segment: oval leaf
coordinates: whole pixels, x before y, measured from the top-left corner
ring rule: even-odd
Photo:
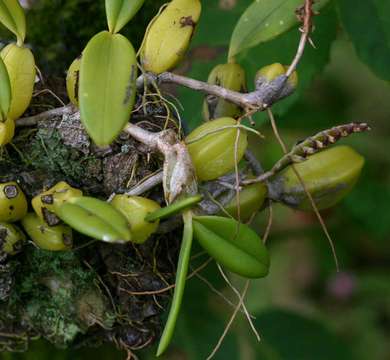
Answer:
[[[137,70],[136,57],[132,44],[124,36],[103,31],[93,37],[89,42],[84,50],[81,62],[79,92],[79,102],[81,119],[88,133],[98,146],[108,146],[120,132],[129,120],[135,98]]]
[[[63,204],[56,207],[55,212],[58,217],[77,231],[88,236],[107,242],[117,242],[119,243],[131,240],[131,235],[128,223],[125,217],[109,203],[90,197],[76,197]]]
[[[20,6],[19,1],[15,0],[0,0],[0,22],[12,32],[17,36],[19,45],[20,43],[21,45],[24,41],[26,33],[26,24],[25,15],[22,7]]]
[[[3,61],[0,56],[0,121],[3,122],[6,120],[7,114],[8,114],[11,102],[11,86],[9,77],[8,72],[5,65]]]
[[[232,272],[248,278],[259,278],[267,275],[269,268],[269,256],[267,250],[258,235],[246,225],[239,223],[232,219],[214,216],[199,216],[193,218],[194,236],[205,250],[219,263]]]
[[[120,31],[133,17],[138,11],[143,4],[145,0],[106,0],[105,2],[107,21],[109,29],[111,33],[116,33]]]
[[[285,32],[298,23],[297,17],[295,13],[296,9],[303,5],[304,0],[256,0],[245,11],[240,18],[233,32],[230,43],[229,54],[229,58],[233,57],[244,50],[255,46],[259,44],[270,40]],[[317,0],[313,9],[318,10],[324,6],[330,0]]]
[[[164,219],[174,215],[182,211],[199,203],[202,199],[202,195],[198,195],[190,197],[180,200],[179,200],[172,204],[168,206],[151,213],[145,217],[145,221],[152,222],[157,220]]]

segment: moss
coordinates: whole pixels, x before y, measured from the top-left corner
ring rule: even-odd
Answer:
[[[83,333],[92,325],[90,321],[86,322],[85,314],[79,314],[79,301],[88,293],[93,295],[98,306],[89,306],[90,317],[96,312],[95,316],[108,327],[112,324],[113,314],[107,306],[108,302],[95,285],[96,275],[94,271],[84,268],[74,252],[51,252],[33,248],[26,252],[20,261],[22,265],[16,277],[15,286],[9,302],[10,307],[16,306],[23,310],[21,315],[26,319],[36,332],[60,347],[65,347],[74,340],[78,335]]]
[[[26,155],[30,164],[35,168],[40,169],[44,169],[50,173],[57,172],[62,173],[67,177],[75,181],[76,181],[85,175],[85,169],[83,163],[89,159],[87,158],[82,158],[78,161],[69,161],[79,158],[79,153],[75,150],[69,147],[64,146],[60,135],[57,130],[47,129],[39,129],[34,139],[31,144],[30,153]]]

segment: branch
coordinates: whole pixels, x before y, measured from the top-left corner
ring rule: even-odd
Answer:
[[[248,111],[252,110],[259,111],[263,111],[269,106],[273,104],[279,97],[287,83],[287,76],[284,75],[277,78],[261,88],[249,93],[242,93],[230,90],[220,86],[208,84],[208,83],[186,77],[169,72],[165,72],[159,75],[156,75],[152,73],[145,73],[137,79],[137,88],[140,90],[153,83],[158,84],[167,83],[171,83],[187,87],[193,90],[199,91],[222,98],[230,102],[235,104]]]

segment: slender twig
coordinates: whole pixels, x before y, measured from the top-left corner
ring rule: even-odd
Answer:
[[[314,14],[312,7],[315,0],[305,0],[304,6],[297,10],[297,15],[303,23],[303,25],[300,29],[301,33],[302,33],[295,58],[293,60],[286,73],[287,78],[291,76],[291,75],[296,69],[304,53],[305,48],[307,43],[309,39],[310,33],[312,29],[312,17]]]

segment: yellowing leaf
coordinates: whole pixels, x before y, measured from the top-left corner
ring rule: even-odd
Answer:
[[[116,33],[120,31],[133,17],[137,12],[143,4],[145,0],[105,0],[106,11],[107,21],[109,29],[111,33]]]
[[[8,72],[5,65],[3,61],[0,56],[0,122],[5,122],[10,107],[11,101],[11,87]]]
[[[24,41],[26,33],[26,23],[24,11],[20,5],[18,0],[0,0],[0,22],[12,32],[17,36],[19,45],[20,43],[21,45]]]
[[[229,54],[229,58],[233,57],[244,50],[251,48],[263,42],[269,41],[285,32],[299,22],[294,11],[305,3],[303,0],[255,0],[242,15],[237,24],[233,32],[230,44]],[[330,0],[317,0],[313,9],[318,10],[324,6]]]
[[[87,45],[83,53],[80,70],[79,103],[81,119],[88,133],[97,145],[103,146],[109,145],[120,132],[128,121],[133,107],[135,96],[137,71],[136,56],[132,45],[124,36],[103,31],[93,37]]]

